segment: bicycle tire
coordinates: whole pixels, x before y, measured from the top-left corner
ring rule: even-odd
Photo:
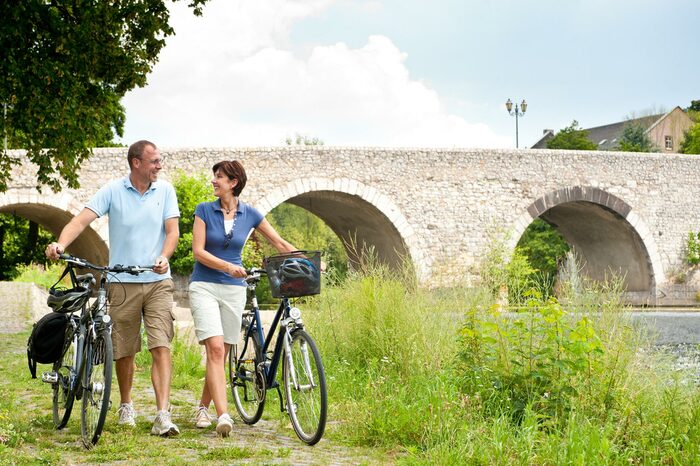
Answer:
[[[67,326],[64,348],[60,359],[53,364],[53,370],[57,375],[57,382],[52,384],[53,402],[53,419],[56,429],[61,429],[66,426],[71,414],[75,399],[75,391],[71,389],[73,382],[77,376],[76,360],[77,344],[75,337],[75,333],[76,329],[71,325]]]
[[[81,425],[82,440],[86,447],[90,448],[97,443],[101,435],[110,405],[110,399],[113,361],[113,352],[111,336],[110,332],[103,329],[98,331],[96,338],[87,338],[85,351],[84,374],[86,378],[82,379],[87,382],[83,387]]]
[[[304,330],[298,329],[291,332],[290,354],[284,354],[283,371],[283,380],[287,405],[287,410],[293,427],[298,437],[307,444],[313,445],[320,441],[325,429],[327,414],[327,396],[325,374],[319,351],[315,342]]]
[[[264,409],[266,389],[264,377],[257,369],[263,361],[262,346],[256,332],[251,332],[240,349],[242,354],[238,355],[238,345],[234,345],[229,354],[229,380],[235,406],[242,420],[247,424],[254,424],[260,420]]]

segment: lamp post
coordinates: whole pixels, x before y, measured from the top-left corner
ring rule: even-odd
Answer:
[[[518,117],[522,117],[525,113],[527,108],[527,102],[523,99],[519,107],[517,103],[515,103],[515,107],[513,110],[513,103],[509,98],[505,104],[508,112],[511,116],[515,116],[516,128],[516,148],[518,148]]]

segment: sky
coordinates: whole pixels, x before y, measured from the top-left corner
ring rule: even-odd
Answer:
[[[700,4],[695,0],[349,0],[209,0],[199,18],[181,0],[170,7],[175,36],[169,37],[145,87],[128,92],[122,102],[127,112],[123,144],[146,138],[165,148],[278,146],[296,135],[319,139],[327,146],[478,148],[513,148],[516,144],[516,118],[506,113],[505,100],[528,102],[525,114],[517,119],[519,148],[532,146],[546,129],[560,130],[577,120],[582,127],[593,127],[686,106],[700,98],[700,50],[696,27],[700,22]]]

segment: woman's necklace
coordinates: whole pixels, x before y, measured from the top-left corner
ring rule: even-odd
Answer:
[[[230,208],[225,208],[222,204],[222,207],[226,214],[227,215],[233,210],[236,208],[236,204],[234,202],[234,205]]]

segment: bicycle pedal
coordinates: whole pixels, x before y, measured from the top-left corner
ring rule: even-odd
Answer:
[[[42,382],[47,383],[54,384],[58,382],[58,374],[54,371],[50,371],[52,372],[43,372],[41,378]]]

